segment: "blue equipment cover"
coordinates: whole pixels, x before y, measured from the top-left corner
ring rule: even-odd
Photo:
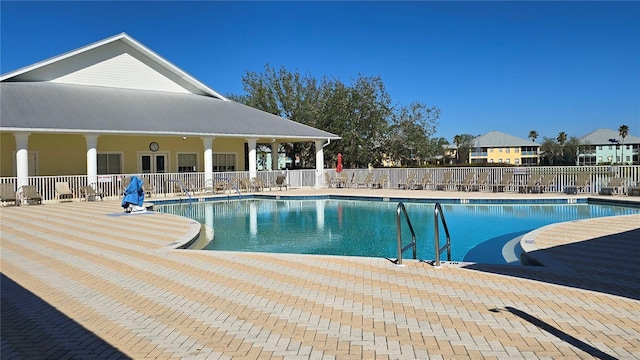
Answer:
[[[142,180],[136,176],[132,176],[129,184],[124,192],[124,197],[121,206],[126,209],[130,204],[142,206],[144,202],[144,193]]]

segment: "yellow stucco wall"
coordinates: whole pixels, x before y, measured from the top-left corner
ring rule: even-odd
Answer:
[[[149,144],[154,141],[160,145],[157,154],[165,154],[167,161],[167,172],[177,172],[178,153],[197,153],[197,172],[204,171],[204,145],[201,137],[178,137],[101,135],[98,139],[97,149],[98,153],[122,153],[123,173],[136,173],[140,171],[140,157],[144,154],[154,154],[149,149]],[[85,137],[81,135],[49,134],[30,134],[28,145],[28,151],[37,157],[37,175],[43,176],[56,175],[81,175],[86,174],[86,157],[87,147]],[[0,176],[5,177],[15,176],[15,165],[16,143],[12,133],[0,133]],[[245,169],[244,152],[245,139],[213,139],[213,153],[232,153],[236,155],[236,169],[241,170]]]
[[[522,155],[519,147],[506,147],[504,148],[488,148],[487,153],[487,161],[490,163],[502,163],[517,164],[521,164],[521,157]],[[519,161],[516,163],[516,159]],[[499,160],[502,159],[502,161]]]

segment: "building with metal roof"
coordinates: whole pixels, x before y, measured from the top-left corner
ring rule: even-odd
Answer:
[[[517,165],[535,165],[539,164],[539,144],[498,131],[492,131],[477,137],[473,140],[471,152],[469,154],[469,163],[499,163]]]
[[[640,142],[640,137],[628,135],[623,139],[618,130],[604,129],[598,129],[582,136],[578,138],[582,145],[579,155],[579,163],[586,165],[610,164],[614,163],[621,164],[639,164]]]
[[[0,76],[1,106],[0,138],[1,154],[0,177],[17,177],[18,186],[26,185],[28,176],[87,174],[88,183],[94,183],[99,174],[155,173],[191,171],[203,172],[210,179],[213,172],[248,169],[253,176],[256,171],[256,144],[270,143],[272,152],[277,154],[278,144],[294,142],[314,142],[316,146],[316,163],[319,180],[324,164],[322,146],[339,136],[231,101],[183,71],[126,34],[122,33],[52,58]],[[277,157],[273,157],[275,170]]]

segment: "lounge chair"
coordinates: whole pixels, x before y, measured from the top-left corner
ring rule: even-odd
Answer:
[[[522,193],[529,193],[531,192],[539,186],[540,182],[542,176],[539,174],[531,174],[526,184],[519,187],[519,192]]]
[[[411,173],[405,181],[403,182],[398,183],[398,189],[413,189],[415,186],[417,175],[416,173]]]
[[[366,188],[370,187],[373,180],[373,173],[369,172],[371,173],[367,173],[366,177],[361,181],[356,182],[353,186],[357,188],[361,186],[365,188]]]
[[[476,173],[474,172],[470,172],[465,175],[465,176],[461,182],[456,184],[456,188],[457,190],[466,191],[470,191],[472,186],[475,184]]]
[[[243,188],[246,192],[250,192],[254,190],[254,187],[249,178],[240,178],[239,181],[239,188],[242,192]]]
[[[16,193],[15,189],[13,184],[9,183],[2,183],[4,184],[0,184],[0,201],[3,203],[7,203],[12,202],[15,204],[13,205],[18,205]]]
[[[334,179],[334,183],[336,186],[337,187],[344,188],[349,187],[350,181],[350,179],[347,173],[345,172],[343,173],[341,173],[340,176],[339,176]]]
[[[42,204],[42,197],[37,191],[35,186],[31,185],[25,185],[21,187],[21,196],[22,200],[28,204],[33,203]]]
[[[582,190],[582,192],[585,192],[587,188],[591,185],[591,178],[592,174],[589,172],[582,172],[577,175],[575,180],[571,186],[565,187],[564,192],[567,194],[576,194]]]
[[[74,201],[73,200],[75,196],[73,192],[70,188],[68,182],[56,182],[55,185],[55,189],[56,199],[61,202],[62,201],[66,199],[72,201]]]
[[[547,191],[549,191],[554,183],[555,183],[556,175],[548,174],[544,174],[541,178],[538,185],[533,188],[532,192],[542,193],[546,190]]]
[[[626,179],[621,177],[615,177],[609,181],[608,185],[606,186],[601,187],[600,192],[599,190],[599,195],[607,195],[620,194],[624,194],[624,184]]]
[[[219,191],[223,192],[223,193],[228,190],[231,189],[231,184],[226,180],[217,180],[213,186],[213,193],[217,193]]]
[[[450,187],[453,187],[454,184],[453,173],[452,171],[445,171],[443,177],[443,178],[436,186],[436,190],[446,190]]]
[[[288,190],[288,186],[289,186],[286,181],[286,176],[284,175],[278,175],[275,181],[275,187],[276,185],[281,191],[284,186],[285,190]]]
[[[424,174],[420,181],[420,185],[423,187],[421,188],[427,190],[429,186],[433,186],[434,185],[433,182],[432,178],[433,178],[432,174],[434,174],[432,172],[428,172]]]
[[[151,197],[154,193],[155,195],[155,187],[151,184],[149,179],[144,178],[142,179],[143,181],[142,186],[145,192],[145,195]]]
[[[268,187],[271,192],[271,187],[267,185],[263,182],[261,178],[257,177],[253,177],[252,180],[254,187],[257,191],[264,191],[265,187]]]
[[[96,191],[92,186],[83,186],[81,187],[80,188],[80,193],[81,199],[84,198],[86,202],[87,201],[95,201],[98,196],[102,200],[104,200],[104,194],[101,192]]]
[[[499,184],[495,184],[491,186],[493,192],[504,192],[507,187],[513,184],[514,174],[513,172],[507,172],[505,173],[504,173],[501,180]]]
[[[325,172],[325,181],[327,185],[327,187],[331,188],[336,186],[335,180],[333,179],[329,173]]]
[[[472,190],[479,191],[485,189],[488,187],[489,177],[490,173],[485,171],[486,172],[481,172],[478,176],[476,180],[475,185]]]
[[[372,188],[376,188],[380,189],[385,187],[388,183],[388,175],[386,174],[382,174],[384,175],[380,175],[378,179],[372,183]]]

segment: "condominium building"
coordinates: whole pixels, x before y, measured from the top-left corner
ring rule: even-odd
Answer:
[[[617,130],[603,129],[598,129],[580,137],[579,140],[581,145],[579,149],[578,158],[578,164],[581,165],[618,164],[639,164],[640,141],[640,137],[628,135],[623,139]]]
[[[472,148],[469,154],[469,163],[489,163],[519,165],[535,165],[539,164],[539,144],[528,140],[497,131],[492,131],[474,139]]]

